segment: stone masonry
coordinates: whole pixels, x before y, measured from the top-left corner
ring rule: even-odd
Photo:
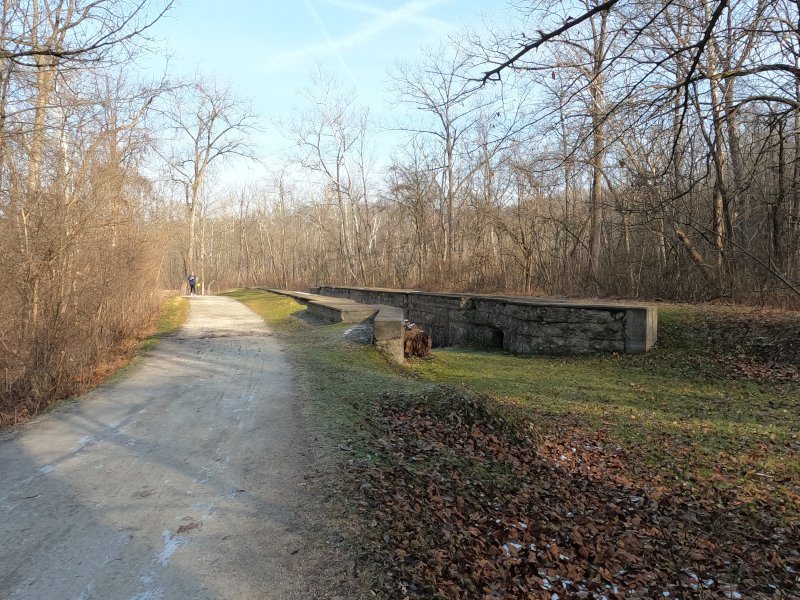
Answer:
[[[454,346],[474,343],[503,348],[511,352],[525,354],[574,355],[603,352],[644,353],[652,347],[657,337],[657,309],[651,306],[618,304],[575,302],[562,300],[465,294],[448,294],[401,290],[321,286],[311,291],[318,294],[350,299],[360,303],[389,305],[402,309],[407,319],[418,324],[431,334],[435,347]]]

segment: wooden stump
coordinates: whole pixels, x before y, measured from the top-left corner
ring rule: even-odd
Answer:
[[[406,358],[413,357],[426,358],[431,356],[432,341],[431,336],[421,328],[415,324],[406,323],[405,327],[404,344],[404,354]]]

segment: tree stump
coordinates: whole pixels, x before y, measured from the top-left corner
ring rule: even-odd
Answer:
[[[404,348],[404,356],[407,358],[412,357],[427,358],[431,356],[432,341],[431,336],[416,324],[410,323],[405,323]]]

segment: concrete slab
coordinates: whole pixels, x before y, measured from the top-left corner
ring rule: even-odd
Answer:
[[[305,292],[282,290],[271,288],[256,288],[269,292],[292,297],[306,303],[308,312],[323,319],[333,322],[354,323],[372,322],[373,343],[393,360],[401,363],[404,359],[404,311],[397,307],[387,305],[358,303],[351,299]]]

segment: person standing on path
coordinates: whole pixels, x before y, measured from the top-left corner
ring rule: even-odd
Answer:
[[[188,278],[188,282],[190,287],[190,295],[196,295],[196,285],[197,281],[196,277],[193,273],[191,274],[190,274]]]

